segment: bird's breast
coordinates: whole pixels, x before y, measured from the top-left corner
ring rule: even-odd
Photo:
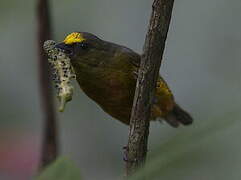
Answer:
[[[102,109],[112,116],[120,120],[125,123],[126,120],[129,120],[130,113],[132,105],[134,95],[135,87],[136,82],[131,73],[115,70],[111,69],[92,69],[91,71],[83,73],[77,73],[77,79],[80,86],[87,96],[89,97],[102,107]]]

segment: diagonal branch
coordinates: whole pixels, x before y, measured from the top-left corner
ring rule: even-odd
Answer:
[[[56,120],[53,102],[51,87],[49,78],[48,63],[47,59],[43,50],[43,45],[46,40],[50,39],[51,30],[50,29],[50,22],[49,13],[48,0],[38,0],[37,9],[38,31],[38,53],[39,67],[40,89],[44,119],[43,145],[42,148],[41,167],[44,167],[54,160],[56,157],[58,152],[57,141],[57,133]]]
[[[174,0],[154,0],[152,13],[151,15],[148,33],[147,33],[144,46],[143,54],[141,58],[141,63],[138,76],[135,95],[133,105],[130,123],[129,140],[128,139],[127,153],[126,174],[130,175],[135,172],[135,170],[143,165],[145,161],[147,152],[147,147],[149,131],[149,124],[150,112],[152,104],[153,97],[155,92],[156,82],[158,77],[164,50],[165,46],[165,43],[170,23]]]

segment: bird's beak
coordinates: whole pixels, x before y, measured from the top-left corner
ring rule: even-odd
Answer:
[[[71,47],[71,46],[66,44],[62,42],[57,44],[56,43],[55,48],[57,48],[63,50],[63,51],[66,55],[71,56],[73,55],[73,47]]]

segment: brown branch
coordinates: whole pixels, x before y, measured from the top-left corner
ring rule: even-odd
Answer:
[[[57,141],[57,135],[56,120],[53,102],[52,93],[49,76],[48,66],[48,62],[45,54],[43,50],[43,45],[45,40],[50,39],[50,22],[49,13],[48,0],[38,0],[37,9],[38,31],[38,51],[39,71],[40,85],[40,89],[44,119],[43,145],[42,148],[41,167],[44,167],[54,160],[57,156],[58,152]]]
[[[165,45],[167,35],[171,18],[174,0],[154,0],[152,14],[150,20],[149,29],[145,39],[144,50],[143,54],[141,58],[141,63],[138,76],[135,95],[133,105],[130,123],[129,140],[128,139],[127,154],[126,173],[128,176],[134,173],[138,167],[143,166],[146,158],[147,150],[147,146],[149,130],[149,124],[150,112],[152,104],[153,97],[155,92],[156,82],[158,77]]]

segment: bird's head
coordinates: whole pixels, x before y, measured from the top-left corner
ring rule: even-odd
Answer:
[[[96,36],[90,33],[84,32],[74,32],[68,35],[67,35],[63,42],[56,44],[56,48],[62,49],[65,53],[65,54],[69,56],[73,65],[74,66],[80,63],[83,63],[87,65],[91,65],[96,66],[104,61],[106,62],[114,56],[115,50],[116,49],[114,44],[109,42],[104,41],[99,38]]]

